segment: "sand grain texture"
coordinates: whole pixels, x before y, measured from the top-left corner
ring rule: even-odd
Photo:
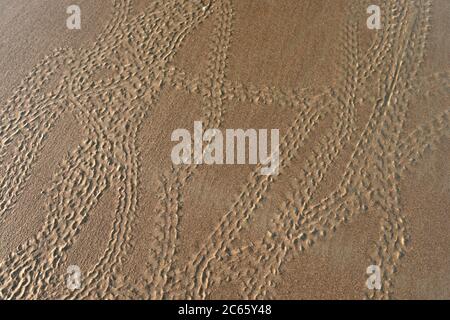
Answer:
[[[0,247],[0,299],[325,299],[450,299],[450,169],[450,127],[449,2],[445,0],[285,0],[150,0],[78,1],[82,14],[82,30],[68,30],[65,25],[67,1],[37,0],[0,0]],[[256,165],[176,166],[171,163],[171,132],[179,127],[192,130],[194,121],[202,120],[204,128],[280,128],[280,174],[263,177]],[[382,30],[368,30],[366,8],[373,3],[382,7]],[[368,290],[366,268],[372,264],[381,267],[382,290]],[[71,291],[66,285],[68,266],[79,265],[82,275],[81,288]]]

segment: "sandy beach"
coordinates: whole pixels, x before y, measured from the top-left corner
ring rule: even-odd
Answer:
[[[0,0],[0,299],[450,299],[450,41],[450,1],[444,0],[108,0]],[[277,174],[261,175],[261,164],[175,164],[171,158],[173,131],[182,128],[192,131],[197,120],[210,129],[277,130],[279,134]],[[381,8],[381,28],[368,29],[369,5]],[[71,4],[80,8],[81,29],[67,27]],[[371,287],[371,278],[380,286]]]

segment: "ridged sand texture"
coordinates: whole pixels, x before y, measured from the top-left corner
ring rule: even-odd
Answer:
[[[414,180],[415,169],[426,174],[430,167],[420,166],[422,160],[432,164],[436,153],[441,152],[448,163],[450,134],[449,69],[431,70],[428,52],[434,31],[448,34],[448,30],[434,30],[433,12],[450,6],[428,0],[378,0],[384,17],[382,30],[366,31],[367,1],[288,1],[284,4],[269,1],[197,0],[191,1],[163,0],[143,1],[115,0],[107,24],[94,42],[77,48],[69,46],[55,49],[38,63],[0,106],[0,280],[0,299],[103,299],[126,298],[149,299],[206,299],[218,297],[251,299],[304,298],[322,297],[383,299],[409,297],[450,298],[450,289],[427,288],[428,275],[420,255],[416,260],[413,252],[428,252],[420,239],[431,239],[445,256],[437,259],[442,283],[450,284],[450,259],[447,239],[439,236],[449,233],[450,209],[448,199],[450,188],[448,166],[443,166],[443,196],[434,195],[433,182],[428,192],[403,183]],[[239,70],[247,67],[232,64],[249,46],[239,40],[253,37],[235,31],[237,19],[252,19],[238,9],[291,5],[320,12],[328,8],[333,13],[335,3],[344,3],[339,22],[333,27],[335,70],[330,82],[293,86],[253,83],[239,78]],[[260,176],[260,166],[206,168],[202,165],[174,166],[170,159],[170,132],[182,124],[189,130],[195,120],[202,120],[205,128],[235,128],[239,122],[250,128],[263,125],[278,128],[271,120],[282,123],[280,142],[280,175]],[[417,226],[429,223],[434,215],[425,215],[401,196],[403,187],[437,203],[443,225],[422,233]],[[324,269],[333,267],[341,253],[358,256],[358,272],[329,278]],[[46,154],[61,147],[49,145],[72,134],[58,124],[68,122],[79,134],[66,152],[53,165]],[[82,288],[72,291],[66,287],[66,268],[75,263],[82,271]],[[381,267],[382,290],[368,290],[365,284],[369,264]],[[362,240],[339,244],[353,223]],[[418,273],[407,281],[395,278],[410,267]],[[319,271],[312,277],[302,261],[306,260]],[[314,65],[315,57],[297,57]],[[334,288],[333,280],[351,287]],[[259,113],[254,116],[245,112],[248,106]],[[265,40],[269,51],[271,38],[269,34]],[[361,223],[365,218],[376,223]],[[302,278],[318,284],[304,283]]]

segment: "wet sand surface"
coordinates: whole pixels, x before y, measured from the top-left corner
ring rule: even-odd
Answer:
[[[0,257],[0,299],[450,299],[450,86],[449,2],[445,0],[284,0],[164,0],[76,1],[81,10],[81,30],[69,30],[66,26],[68,0],[1,0],[0,5]],[[173,165],[171,133],[180,127],[193,131],[194,121],[202,121],[205,128],[280,129],[279,175],[263,176],[258,165]],[[374,4],[381,7],[382,29],[367,29],[367,6]],[[381,290],[367,288],[369,265],[380,269]],[[77,266],[81,280],[75,289],[68,285],[75,278],[69,266]]]

